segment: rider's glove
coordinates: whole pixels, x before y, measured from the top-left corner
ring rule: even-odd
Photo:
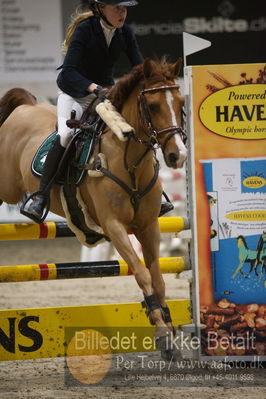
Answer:
[[[107,97],[107,89],[106,89],[99,85],[97,85],[97,86],[93,91],[94,94],[102,101],[104,101]]]

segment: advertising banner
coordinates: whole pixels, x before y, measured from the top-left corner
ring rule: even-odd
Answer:
[[[201,2],[195,2],[164,0],[147,0],[139,2],[138,7],[129,7],[127,20],[136,34],[143,56],[154,58],[168,55],[173,62],[179,57],[183,57],[182,34],[186,32],[200,37],[211,42],[212,46],[201,52],[195,53],[189,56],[189,65],[199,65],[233,63],[256,63],[261,61],[261,52],[265,47],[266,16],[260,0],[244,0],[240,1],[234,0],[204,0],[204,8]],[[124,64],[120,64],[116,70],[116,76],[120,76],[129,70],[125,59]]]
[[[189,88],[190,136],[190,176],[189,199],[193,231],[193,241],[192,256],[197,274],[196,289],[198,307],[196,312],[198,316],[197,324],[200,328],[202,357],[240,357],[246,360],[256,357],[266,360],[266,67],[265,63],[250,64],[193,66],[185,68],[185,80]]]
[[[42,82],[55,81],[57,74],[56,68],[63,62],[60,49],[62,40],[61,5],[61,0],[48,0],[44,1],[30,0],[0,0],[0,83],[4,83],[17,81],[28,82]]]

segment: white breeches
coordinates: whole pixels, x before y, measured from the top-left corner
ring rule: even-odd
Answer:
[[[58,133],[60,137],[60,144],[66,148],[69,141],[73,133],[73,129],[69,128],[65,122],[71,118],[71,111],[74,110],[76,111],[76,118],[78,121],[81,117],[84,110],[85,110],[95,97],[94,93],[82,98],[74,98],[63,92],[59,89],[57,104]]]

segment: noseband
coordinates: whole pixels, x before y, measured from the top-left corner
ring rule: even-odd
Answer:
[[[183,127],[174,125],[175,126],[170,126],[159,130],[153,125],[151,116],[147,101],[144,94],[150,93],[154,93],[154,92],[170,90],[178,89],[181,87],[176,84],[174,85],[164,85],[156,87],[148,88],[141,90],[141,91],[138,97],[138,104],[139,114],[143,122],[147,127],[150,135],[146,134],[150,139],[149,144],[154,145],[160,146],[158,142],[158,138],[160,134],[170,133],[165,140],[162,146],[162,150],[163,152],[168,142],[175,134],[179,134],[184,144],[186,145],[187,137],[183,129]],[[148,142],[140,139],[142,143],[147,145]],[[182,114],[183,117],[183,111]]]

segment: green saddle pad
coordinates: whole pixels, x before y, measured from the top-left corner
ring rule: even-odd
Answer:
[[[81,168],[86,164],[92,152],[93,145],[94,129],[88,129],[84,135],[83,133],[82,139],[84,142],[83,146],[79,155],[75,161],[76,169],[75,174],[75,183],[78,185],[81,181],[85,170]],[[37,151],[33,159],[31,167],[33,174],[39,177],[41,177],[43,170],[44,163],[48,152],[57,134],[57,131],[55,131],[46,138]],[[63,184],[64,176],[60,175],[56,180],[56,184]],[[68,148],[65,150],[67,151],[70,149]],[[73,146],[73,141],[71,141],[71,142]]]

